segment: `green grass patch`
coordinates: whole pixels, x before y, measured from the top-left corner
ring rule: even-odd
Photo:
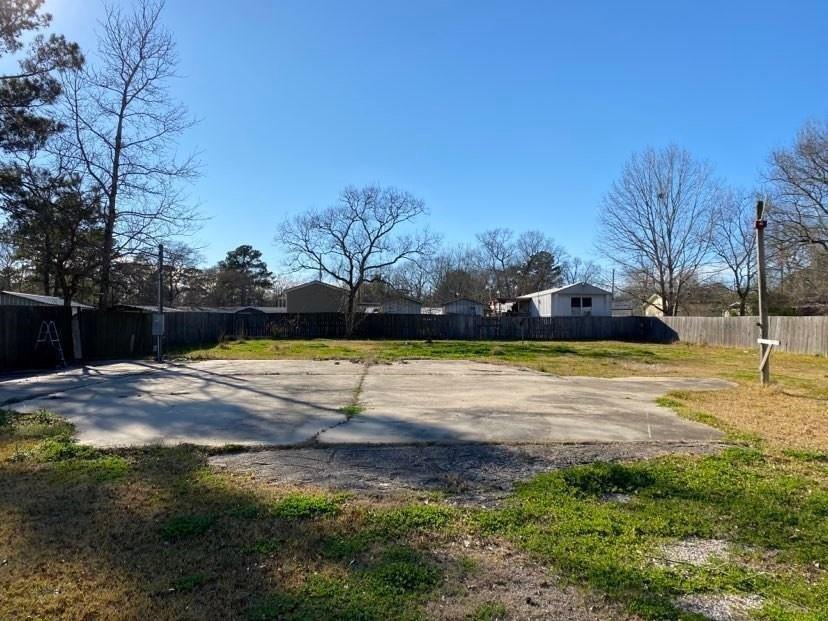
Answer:
[[[204,534],[215,524],[216,520],[215,516],[206,514],[196,514],[194,515],[180,515],[172,517],[165,521],[161,527],[160,531],[163,538],[169,541],[176,541],[196,537]]]
[[[275,517],[288,520],[310,519],[334,515],[340,511],[340,505],[343,499],[341,496],[334,496],[315,494],[307,494],[297,493],[285,496],[274,503],[269,509],[269,514]]]
[[[800,607],[817,615],[790,618],[816,619],[828,613],[828,578],[823,571],[814,579],[804,577],[828,559],[828,491],[807,478],[777,470],[757,448],[735,448],[713,457],[670,457],[630,464],[595,464],[551,472],[521,486],[505,509],[479,512],[476,519],[483,533],[505,536],[524,549],[549,562],[571,578],[609,594],[646,619],[682,618],[673,602],[682,593],[711,592],[757,593],[789,611]],[[664,544],[694,538],[725,539],[748,550],[769,552],[779,564],[775,569],[757,568],[735,561],[697,567],[687,564],[670,566],[659,562]],[[618,492],[632,494],[632,503],[609,502],[605,495]]]
[[[457,516],[457,512],[444,505],[430,504],[411,504],[401,507],[390,509],[372,511],[368,513],[366,528],[372,532],[387,538],[400,537],[415,531],[438,531],[447,528]]]
[[[797,461],[808,462],[817,462],[824,463],[828,462],[828,453],[821,451],[801,449],[786,449],[781,452],[786,456]]]
[[[31,413],[19,413],[9,410],[0,410],[0,437],[17,440],[34,440],[53,437],[70,437],[74,432],[74,427],[65,420],[46,410],[41,410]]]
[[[339,619],[377,621],[389,619],[411,620],[422,619],[420,606],[426,596],[435,589],[441,578],[440,569],[420,553],[406,546],[392,546],[383,550],[370,562],[358,565],[350,564],[343,571],[311,575],[299,589],[274,594],[259,601],[250,608],[247,615],[249,619],[260,620],[282,619],[289,620]]]
[[[53,473],[58,480],[68,483],[78,482],[91,479],[98,482],[114,481],[123,478],[130,471],[130,463],[122,457],[115,455],[102,455],[91,459],[74,459],[55,462]]]

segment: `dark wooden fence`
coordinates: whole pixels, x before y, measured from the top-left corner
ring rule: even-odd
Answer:
[[[62,307],[6,306],[0,306],[0,370],[48,368],[54,368],[58,362],[55,350],[48,344],[35,344],[43,321],[55,321],[67,361],[72,360],[73,354],[71,331],[71,313]]]
[[[353,336],[367,339],[562,340],[613,340],[669,343],[676,341],[747,348],[756,347],[756,318],[681,317],[677,318],[625,317],[563,317],[549,318],[505,317],[496,318],[455,315],[404,315],[376,314],[359,317]],[[343,314],[329,313],[250,315],[195,312],[174,312],[165,315],[166,331],[163,344],[167,350],[202,345],[209,346],[226,337],[245,338],[341,338],[346,334]],[[56,359],[50,346],[34,346],[42,320],[55,320],[68,361],[73,359],[72,316],[67,309],[51,307],[0,306],[0,370],[9,370],[54,367]],[[153,353],[152,320],[150,313],[80,311],[75,319],[81,343],[82,358],[87,360],[122,359],[148,356]],[[769,336],[780,339],[783,351],[828,355],[828,317],[772,317]]]
[[[152,335],[152,316],[146,313],[128,312],[101,312],[93,310],[84,310],[79,312],[80,332],[83,358],[91,360],[114,359],[125,359],[150,355],[155,350]]]

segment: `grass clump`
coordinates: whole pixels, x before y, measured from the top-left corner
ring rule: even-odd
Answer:
[[[466,617],[468,621],[498,621],[506,619],[507,609],[502,602],[484,602],[478,606]]]
[[[353,417],[363,413],[365,410],[364,406],[357,404],[349,404],[338,409],[343,414],[349,419]]]
[[[385,537],[400,537],[414,531],[438,531],[447,527],[456,516],[456,512],[446,506],[433,504],[411,504],[406,506],[385,510],[371,511],[368,517],[368,529]]]
[[[204,534],[215,524],[216,520],[215,516],[204,514],[197,514],[193,515],[180,515],[171,517],[163,523],[160,530],[162,537],[166,540],[171,542],[196,537]]]
[[[282,519],[291,520],[310,519],[333,515],[339,513],[342,497],[337,497],[325,495],[296,493],[288,495],[280,499],[270,507],[270,515]]]

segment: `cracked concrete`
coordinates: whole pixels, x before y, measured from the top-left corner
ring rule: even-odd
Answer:
[[[582,377],[558,377],[512,367],[459,361],[414,361],[369,366],[351,362],[275,360],[271,361],[207,361],[182,364],[122,363],[96,365],[59,373],[0,381],[0,402],[23,412],[46,408],[68,418],[77,428],[79,441],[103,447],[189,443],[216,446],[230,444],[257,446],[409,444],[422,443],[456,444],[473,443],[528,444],[567,442],[637,442],[676,443],[717,441],[722,434],[706,426],[686,421],[656,404],[655,398],[673,389],[710,390],[731,386],[722,380],[651,378],[602,379]],[[348,419],[342,408],[353,404],[356,394],[364,411]]]

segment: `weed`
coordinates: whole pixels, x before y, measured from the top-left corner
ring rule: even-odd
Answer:
[[[361,414],[365,411],[364,407],[358,404],[350,404],[339,408],[339,411],[343,414],[349,419],[360,414]]]
[[[474,608],[476,609],[467,616],[468,621],[499,621],[505,619],[507,614],[507,608],[502,602],[485,602]]]

